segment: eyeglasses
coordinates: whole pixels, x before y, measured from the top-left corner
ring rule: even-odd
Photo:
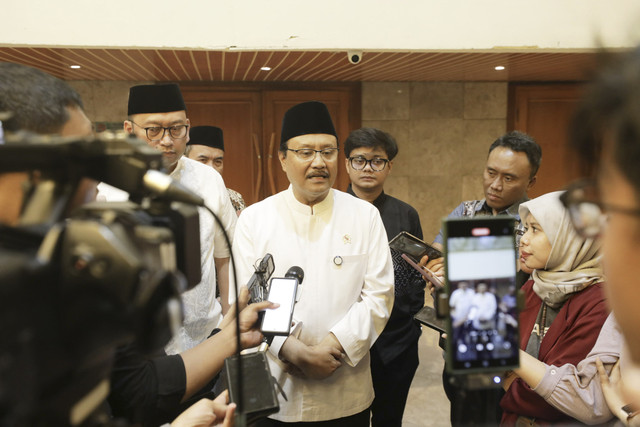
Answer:
[[[351,167],[355,170],[364,170],[368,163],[373,171],[383,171],[389,161],[388,159],[380,158],[375,158],[368,160],[360,155],[355,157],[349,157],[348,159],[350,162]]]
[[[171,138],[176,139],[180,139],[186,137],[189,125],[176,125],[168,127],[143,127],[132,121],[131,123],[145,130],[147,138],[151,141],[155,142],[163,139],[166,131],[168,130]]]
[[[311,161],[315,159],[316,153],[320,153],[321,158],[325,161],[332,161],[336,159],[338,155],[338,147],[334,147],[330,148],[326,148],[321,150],[307,149],[291,149],[287,148],[287,151],[293,151],[299,159],[306,162]]]
[[[593,180],[580,180],[570,185],[565,193],[560,196],[561,202],[568,210],[571,221],[577,232],[584,237],[591,238],[598,236],[604,229],[607,223],[608,216],[606,212],[611,212],[635,216],[640,216],[640,209],[623,207],[601,203],[600,196],[596,185]]]

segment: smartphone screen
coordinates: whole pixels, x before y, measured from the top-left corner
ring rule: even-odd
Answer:
[[[290,331],[291,323],[295,301],[295,298],[298,284],[298,280],[294,278],[271,278],[267,300],[280,305],[278,308],[265,310],[261,326],[261,330],[264,334],[281,335],[288,335]]]
[[[446,289],[449,301],[447,352],[449,370],[454,373],[492,372],[516,368],[519,362],[519,348],[518,315],[516,301],[516,251],[513,218],[504,216],[444,220],[445,246]]]

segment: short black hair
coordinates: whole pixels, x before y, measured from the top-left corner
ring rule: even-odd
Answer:
[[[76,107],[83,109],[82,101],[78,93],[65,82],[38,69],[14,63],[0,62],[0,112],[9,112],[13,116],[2,122],[4,130],[14,132],[20,130],[24,130],[42,134],[58,133],[70,118],[66,107]]]
[[[357,148],[364,147],[369,147],[374,148],[381,147],[386,153],[389,159],[392,160],[398,154],[398,146],[396,140],[389,134],[379,129],[368,127],[365,127],[352,131],[345,141],[344,146],[344,151],[347,158],[349,158],[351,151]]]
[[[504,147],[516,152],[524,152],[526,155],[530,164],[531,168],[530,178],[533,178],[537,173],[541,163],[542,157],[542,152],[541,148],[531,135],[518,131],[512,131],[503,135],[494,141],[490,147],[489,154],[497,147]]]
[[[598,167],[602,150],[604,145],[610,147],[615,165],[634,188],[637,199],[640,199],[640,46],[632,50],[622,53],[601,52],[599,60],[600,64],[580,103],[577,108],[570,129],[570,143],[577,156],[584,172],[589,175],[593,175]]]

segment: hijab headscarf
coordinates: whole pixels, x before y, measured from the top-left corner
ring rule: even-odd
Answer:
[[[533,290],[548,306],[557,309],[568,299],[571,294],[582,291],[588,286],[604,281],[600,250],[601,244],[599,239],[583,238],[576,232],[570,220],[568,212],[564,207],[559,199],[561,191],[546,194],[521,204],[519,208],[520,217],[525,221],[530,214],[537,220],[551,245],[550,254],[544,269],[537,269],[533,271],[532,276],[534,283]]]

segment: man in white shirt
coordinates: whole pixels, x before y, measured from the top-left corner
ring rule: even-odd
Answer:
[[[175,83],[163,85],[138,85],[130,88],[128,104],[128,118],[124,122],[124,130],[142,140],[152,147],[163,152],[163,165],[172,178],[203,198],[207,206],[219,217],[230,240],[233,236],[236,220],[236,214],[229,200],[221,175],[213,169],[183,156],[189,137],[188,133],[190,122],[186,115],[186,107],[179,87]],[[221,299],[228,301],[228,268],[230,251],[223,234],[223,230],[217,225],[214,219],[205,209],[199,208],[202,276],[201,282],[194,288],[182,294],[183,309],[185,318],[182,326],[164,350],[169,354],[176,354],[193,347],[206,339],[214,328],[219,324],[223,313],[221,304],[216,298],[216,268],[218,272],[217,284],[219,287]],[[114,194],[106,185],[100,183],[98,199],[115,200],[122,197]]]
[[[253,264],[267,253],[272,254],[275,265],[274,277],[282,277],[291,266],[300,266],[304,271],[304,278],[294,311],[295,333],[286,337],[275,337],[268,353],[271,371],[286,393],[288,402],[280,398],[280,412],[258,422],[259,427],[301,422],[311,426],[321,422],[323,426],[369,426],[369,409],[374,396],[369,363],[369,349],[386,325],[394,301],[392,261],[383,224],[377,209],[372,204],[331,188],[335,181],[338,169],[338,139],[327,107],[319,102],[306,102],[292,107],[284,116],[279,153],[281,165],[291,184],[288,189],[246,208],[239,217],[233,247],[234,257],[238,265],[238,282],[244,285],[254,271]]]
[[[223,176],[224,170],[224,156],[225,152],[223,130],[215,126],[195,126],[190,129],[189,134],[189,141],[186,147],[185,156],[189,158],[197,161],[213,168]],[[238,215],[247,206],[241,194],[234,190],[227,188],[231,202]]]
[[[449,302],[453,324],[454,327],[460,326],[467,318],[471,307],[473,298],[475,294],[474,290],[470,288],[468,282],[462,282],[459,283],[457,288],[452,293]]]
[[[471,307],[469,311],[468,320],[472,320],[474,329],[483,330],[487,330],[495,328],[495,319],[497,311],[497,302],[495,294],[488,292],[488,288],[486,284],[481,282],[476,287],[476,292],[471,302]]]

